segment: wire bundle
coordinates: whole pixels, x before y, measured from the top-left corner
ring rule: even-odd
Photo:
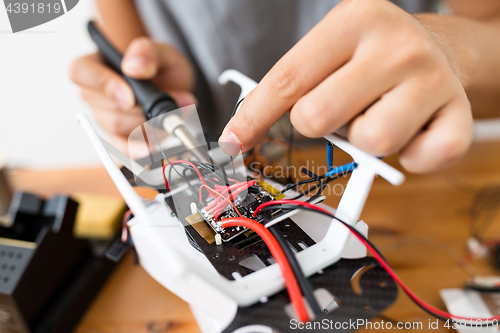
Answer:
[[[243,191],[254,185],[257,181],[238,182],[233,179],[228,179],[224,174],[214,175],[215,168],[196,162],[185,160],[167,161],[163,167],[163,175],[167,189],[170,188],[164,171],[167,165],[178,165],[194,172],[201,182],[199,189],[199,201],[203,202],[202,190],[205,189],[214,200],[203,208],[216,219],[220,217],[221,213],[226,209],[228,205],[232,205],[239,217],[226,219],[221,224],[223,228],[238,226],[250,229],[257,233],[263,240],[282,271],[292,304],[299,319],[304,322],[310,320],[302,295],[306,298],[315,315],[319,315],[323,312],[314,296],[312,288],[295,257],[293,253],[277,228],[273,227],[269,230],[259,223],[252,219],[243,217],[233,202],[235,197]],[[319,181],[321,188],[311,199],[318,197],[328,182],[353,170],[342,170],[343,173],[330,177],[324,175],[300,183]],[[266,207],[271,203],[277,201],[270,201],[259,206],[255,212],[254,216],[262,209]],[[282,203],[294,203],[300,201],[292,200],[281,200]],[[224,185],[219,184],[221,176],[227,180]],[[207,181],[213,184],[214,189],[208,185]],[[299,184],[287,187],[287,189],[293,188]],[[229,186],[229,181],[234,183]]]
[[[226,187],[222,192],[218,192],[221,198],[225,198],[225,195],[229,195],[232,203],[233,199],[239,194],[255,184],[255,180],[251,180],[253,181],[243,182],[237,183],[230,186],[226,186]],[[222,214],[223,210],[227,207],[226,200],[219,201],[218,198],[210,204],[204,208],[208,213],[214,216],[214,218],[218,218]],[[241,215],[236,207],[234,207],[239,215]],[[218,186],[219,188],[223,188],[222,186]]]

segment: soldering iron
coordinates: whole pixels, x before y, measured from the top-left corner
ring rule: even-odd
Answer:
[[[91,37],[97,46],[101,55],[112,69],[122,76],[131,87],[138,103],[142,108],[146,120],[150,120],[155,119],[152,125],[163,128],[169,133],[176,136],[189,151],[201,162],[210,163],[211,159],[196,138],[190,133],[186,127],[186,123],[176,113],[170,112],[179,109],[179,107],[173,98],[168,94],[160,90],[149,80],[139,80],[129,77],[122,72],[121,68],[121,64],[123,56],[104,36],[92,20],[88,22],[88,31]]]

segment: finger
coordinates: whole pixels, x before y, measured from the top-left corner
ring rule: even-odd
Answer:
[[[155,79],[155,83],[162,89],[166,90],[170,89],[183,90],[192,90],[194,81],[194,74],[188,61],[172,46],[165,44],[154,42],[150,39],[142,37],[136,39],[131,42],[124,55],[122,63],[122,69],[125,74],[131,77],[139,79]]]
[[[426,129],[415,138],[400,154],[399,159],[401,164],[406,170],[416,173],[425,173],[438,170],[452,164],[465,154],[472,142],[473,138],[473,121],[469,103],[465,97],[453,101],[438,112],[433,120]]]
[[[97,120],[106,131],[111,134],[121,136],[127,137],[133,130],[145,122],[142,112],[138,115],[136,111],[132,114],[123,112],[119,110],[112,110],[108,109],[98,108],[99,109],[94,109],[94,113]]]
[[[168,93],[176,102],[176,103],[179,107],[183,107],[195,104],[199,103],[198,102],[196,98],[191,92],[187,91],[175,90],[176,91],[170,90],[169,89]]]
[[[120,106],[115,99],[109,97],[103,94],[101,91],[92,89],[90,88],[82,87],[80,91],[82,98],[86,100],[90,104],[92,108],[98,107],[101,108],[117,110],[121,110]]]
[[[127,135],[134,129],[146,121],[142,110],[138,105],[128,112],[124,112],[104,96],[94,91],[85,88],[82,93],[95,112],[96,117],[106,131],[119,135]],[[196,99],[190,92],[180,91],[170,91],[169,93],[180,107],[191,105],[196,103]]]
[[[441,86],[417,76],[411,78],[387,93],[379,100],[367,109],[365,113],[357,117],[349,124],[347,132],[350,142],[364,151],[377,156],[385,156],[393,154],[405,146],[428,122],[434,113],[450,102],[453,93],[453,89]]]
[[[115,100],[108,97],[97,90],[86,88],[82,88],[80,92],[82,97],[90,104],[93,109],[122,110],[119,104]],[[185,91],[168,91],[169,95],[174,99],[179,107],[183,107],[194,104],[197,104],[197,101],[195,97],[192,93]],[[128,111],[131,114],[143,115],[142,109],[138,107],[135,107]]]
[[[245,99],[239,111],[227,125],[220,139],[221,142],[229,142],[240,145],[243,152],[252,148],[265,134],[272,125],[290,109],[297,100],[329,75],[340,67],[350,59],[356,45],[357,33],[347,33],[352,28],[346,27],[337,30],[331,26],[330,21],[342,21],[335,10],[328,14],[330,18],[324,20],[317,25],[273,66],[256,88]]]
[[[131,140],[127,137],[118,135],[109,135],[109,141],[111,145],[112,145],[124,154],[128,156],[132,159],[137,160],[146,156],[148,156],[149,152],[145,146],[143,141],[139,140]]]
[[[357,115],[365,110],[389,90],[402,80],[402,72],[394,72],[390,75],[380,66],[374,68],[372,59],[363,58],[359,59],[353,58],[350,62],[339,69],[298,100],[292,108],[290,115],[292,123],[300,133],[308,137],[320,137],[333,132],[344,125]]]
[[[132,109],[135,103],[134,95],[132,90],[122,77],[103,63],[97,54],[91,54],[78,59],[73,62],[70,67],[70,77],[75,83],[83,87],[99,91],[110,98],[114,99],[123,110],[128,110]]]

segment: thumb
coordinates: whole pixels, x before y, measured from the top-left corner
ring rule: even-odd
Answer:
[[[150,39],[143,37],[137,38],[132,41],[124,54],[122,62],[122,71],[129,76],[138,79],[150,79],[157,75],[158,67],[158,58],[154,43]]]
[[[122,69],[123,73],[133,78],[145,80],[154,79],[154,83],[161,89],[166,90],[172,89],[177,90],[192,90],[194,83],[194,73],[191,65],[188,60],[173,47],[167,44],[157,43],[146,37],[141,37],[135,39],[131,42],[123,56],[122,65]]]

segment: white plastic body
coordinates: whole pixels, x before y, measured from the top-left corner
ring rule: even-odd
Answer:
[[[275,294],[284,288],[285,284],[278,265],[272,265],[234,281],[228,280],[218,274],[206,259],[189,245],[184,234],[184,229],[177,219],[172,217],[168,207],[161,204],[146,208],[142,200],[128,182],[112,159],[110,153],[117,157],[125,166],[138,175],[137,168],[143,171],[143,167],[136,165],[106,142],[99,136],[85,114],[79,114],[78,119],[89,137],[110,176],[135,216],[130,224],[132,236],[139,254],[141,264],[153,278],[217,322],[220,328],[229,323],[236,310],[237,305],[246,306],[259,302],[262,298]],[[307,232],[318,243],[298,253],[297,258],[305,274],[310,276],[334,263],[340,259],[349,243],[355,250],[352,256],[364,256],[364,251],[351,240],[348,230],[340,224],[313,213],[302,212],[294,216],[293,220]],[[355,225],[358,220],[375,175],[379,175],[395,185],[399,184],[405,179],[401,173],[378,159],[359,150],[340,137],[334,135],[325,137],[352,156],[358,167],[353,173],[337,210],[322,205],[350,224]],[[255,82],[238,72],[231,70],[223,73],[220,79],[221,84],[231,80],[242,86],[242,98],[257,86]],[[152,170],[147,176],[149,181],[156,183],[162,171],[157,174]],[[362,221],[359,227],[366,232],[367,226]],[[215,300],[219,306],[214,307]]]

